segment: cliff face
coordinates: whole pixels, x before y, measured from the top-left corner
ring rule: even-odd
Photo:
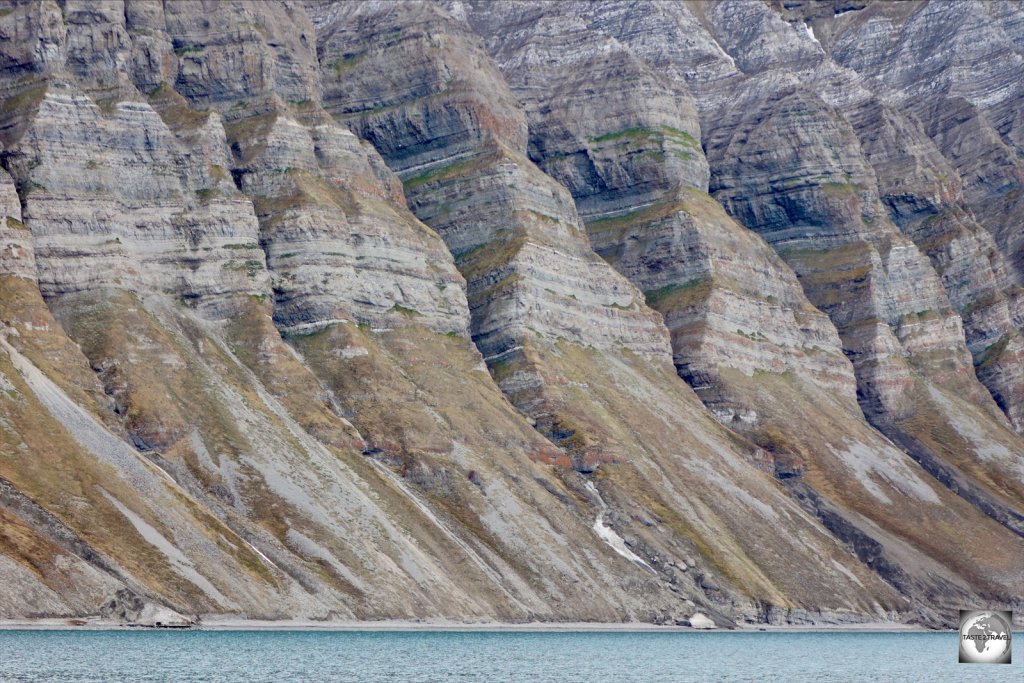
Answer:
[[[1024,178],[1020,131],[1019,8],[1011,3],[802,3],[370,2],[41,1],[0,3],[0,516],[0,616],[122,614],[150,601],[185,614],[232,613],[252,617],[682,621],[700,611],[724,625],[737,621],[908,619],[947,624],[959,603],[1019,601],[1024,528],[1024,335],[1019,186]],[[893,65],[929,62],[932,74]]]
[[[917,126],[869,92],[858,76],[837,67],[807,30],[759,3],[666,4],[476,3],[452,5],[479,32],[528,110],[533,158],[574,192],[596,250],[646,292],[649,303],[663,313],[672,335],[677,369],[718,416],[769,452],[781,477],[803,471],[801,482],[846,511],[837,513],[849,522],[862,515],[892,527],[872,504],[878,492],[844,485],[857,452],[886,453],[892,447],[864,424],[864,416],[941,479],[964,482],[959,493],[1020,533],[1019,444],[971,368],[962,326],[932,265],[897,225],[899,204],[883,209],[874,162],[891,178],[907,179],[892,167],[911,155],[924,158],[934,183],[917,202],[941,202],[950,191],[934,179],[950,166]],[[947,397],[951,388],[981,404],[999,462],[983,444],[941,443],[941,431],[980,419],[973,409]],[[988,480],[988,487],[965,482],[964,469]],[[967,231],[965,211],[952,208],[960,227]],[[981,470],[1002,468],[995,481]],[[936,526],[928,536],[947,535]]]

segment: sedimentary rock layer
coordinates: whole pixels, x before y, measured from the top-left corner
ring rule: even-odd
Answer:
[[[835,529],[862,514],[881,520],[866,499],[848,489],[838,496],[832,483],[867,453],[911,461],[865,423],[853,396],[855,370],[859,402],[870,418],[949,486],[1014,530],[1021,529],[1016,488],[1019,445],[974,377],[960,324],[928,259],[900,232],[880,205],[872,159],[887,175],[890,204],[940,202],[946,189],[907,190],[916,180],[895,170],[908,157],[925,159],[923,174],[932,179],[950,167],[917,127],[870,95],[852,76],[828,63],[813,37],[756,4],[662,5],[657,13],[618,4],[597,9],[585,3],[478,3],[454,4],[469,24],[481,33],[529,115],[530,152],[538,163],[571,189],[582,210],[595,250],[643,289],[672,332],[676,366],[718,416],[766,449],[766,458],[805,503],[810,499],[800,487],[818,487],[842,512],[818,513]],[[966,443],[959,453],[938,444],[936,425],[980,420],[992,423],[995,458]],[[982,418],[919,379],[922,374],[937,384],[973,397],[984,409]],[[705,34],[703,40],[689,36],[681,45],[644,39],[653,33],[685,29]],[[687,168],[710,163],[713,199],[702,194],[709,186]],[[686,72],[685,65],[724,57],[723,68]],[[805,429],[803,405],[832,426]],[[808,73],[822,92],[800,85],[790,73]],[[985,484],[969,485],[957,468],[974,472]],[[764,240],[729,219],[715,199]],[[865,440],[846,449],[840,433]],[[670,63],[682,78],[664,77]],[[695,118],[693,91],[704,129]],[[899,534],[917,536],[909,526]]]
[[[947,624],[957,604],[1019,602],[1022,502],[1020,293],[1017,195],[1020,137],[1016,110],[1019,13],[1012,5],[868,6],[848,13],[829,4],[431,2],[45,1],[0,3],[0,617],[105,614],[129,620],[227,613],[255,618],[684,621],[700,610],[722,626],[741,621],[825,622],[891,619]],[[945,33],[953,35],[932,77],[957,86],[932,110],[923,76],[885,66],[892,53],[918,60]]]

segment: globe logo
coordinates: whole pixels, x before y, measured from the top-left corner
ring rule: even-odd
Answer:
[[[1012,616],[1010,612],[981,610],[960,610],[959,650],[961,663],[1010,663],[1012,630]]]

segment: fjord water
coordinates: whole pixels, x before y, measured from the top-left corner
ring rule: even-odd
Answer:
[[[558,682],[607,681],[663,682],[672,681],[909,681],[1022,681],[1021,659],[1010,665],[962,665],[957,663],[957,633],[787,633],[473,632],[281,632],[207,631],[177,632],[0,630],[0,680],[26,682],[172,681],[209,683],[283,681],[393,682],[502,681]]]

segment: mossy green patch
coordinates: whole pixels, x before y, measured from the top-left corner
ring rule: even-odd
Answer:
[[[433,167],[403,180],[403,186],[408,191],[417,189],[427,185],[441,182],[470,173],[485,167],[492,161],[489,155],[476,156]]]
[[[830,196],[837,197],[856,197],[862,189],[861,185],[854,183],[829,182],[819,185],[821,191]]]
[[[533,209],[527,209],[528,213],[540,219],[545,222],[555,224],[561,223],[561,219],[557,217],[549,215]]]
[[[216,188],[203,188],[196,191],[196,195],[200,202],[205,204],[220,196],[220,190]]]
[[[492,301],[497,295],[505,293],[517,283],[523,281],[523,277],[517,273],[510,273],[485,289],[478,291],[473,291],[470,293],[473,301]]]
[[[344,55],[335,59],[327,64],[336,74],[342,74],[352,70],[361,62],[366,58],[365,52],[360,54]]]
[[[689,280],[683,283],[672,283],[656,290],[645,291],[645,297],[647,305],[665,315],[686,310],[704,303],[716,289],[728,288],[728,284],[709,277]]]
[[[591,142],[597,144],[622,140],[637,140],[655,137],[660,137],[699,150],[701,145],[693,136],[686,132],[669,126],[647,127],[636,126],[621,130],[607,133],[591,138]]]
[[[648,206],[610,215],[585,220],[587,230],[590,234],[601,237],[601,242],[614,241],[620,241],[630,229],[638,225],[648,224],[668,217],[684,208],[684,203],[678,199],[673,198],[653,203]]]
[[[209,116],[209,112],[193,109],[185,98],[174,90],[169,83],[163,82],[149,93],[148,102],[172,131],[193,130],[205,124]]]
[[[414,317],[422,315],[420,312],[412,308],[406,307],[396,302],[390,310],[393,312],[399,313],[407,317]]]
[[[289,169],[284,172],[288,182],[283,185],[278,194],[257,196],[253,199],[255,211],[263,229],[272,228],[286,220],[292,211],[312,207],[328,207],[338,210],[350,219],[360,216],[362,212],[360,200],[351,190],[334,185],[321,176],[299,169]]]
[[[466,251],[455,254],[456,263],[468,283],[472,283],[502,266],[509,264],[512,260],[527,243],[527,237],[522,234],[506,241],[478,245]]]
[[[994,364],[1001,356],[1006,349],[1016,333],[1006,333],[1000,337],[997,341],[985,348],[978,357],[975,364],[977,368],[982,369],[987,368]]]
[[[671,283],[662,287],[652,290],[648,290],[644,292],[646,302],[650,306],[654,307],[660,302],[672,295],[686,290],[695,288],[707,281],[707,278],[697,278],[681,283]]]
[[[44,81],[31,84],[21,90],[15,94],[5,99],[0,106],[0,118],[4,118],[16,114],[22,114],[38,105],[44,99],[49,85]]]

